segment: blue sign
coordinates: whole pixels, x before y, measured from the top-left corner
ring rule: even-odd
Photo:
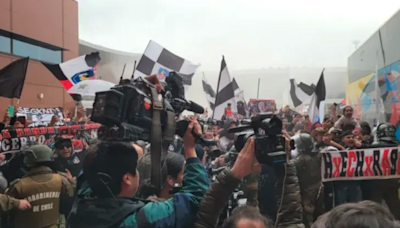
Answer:
[[[93,76],[94,76],[94,71],[95,70],[91,69],[90,70],[78,73],[71,77],[71,82],[72,80],[73,84],[76,84],[82,81],[84,81]]]
[[[158,71],[158,74],[164,76],[164,77],[168,77],[170,72],[166,69],[165,68],[161,68],[161,66]]]

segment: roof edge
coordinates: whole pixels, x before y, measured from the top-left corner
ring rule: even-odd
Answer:
[[[121,55],[131,56],[136,57],[138,55],[142,55],[142,53],[136,53],[126,52],[114,49],[109,48],[96,44],[80,39],[79,40],[79,44],[82,45],[87,46],[91,48],[98,49],[96,50],[108,52]]]
[[[400,7],[395,13],[386,20],[385,21],[381,26],[378,26],[380,27],[368,37],[360,46],[349,55],[348,59],[352,56],[364,45],[378,32],[379,32],[381,28],[385,26],[396,14],[400,13]]]

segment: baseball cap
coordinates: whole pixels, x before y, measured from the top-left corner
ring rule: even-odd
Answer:
[[[320,133],[323,134],[325,134],[327,132],[324,128],[320,127],[317,127],[317,128],[313,130],[311,134],[313,138],[316,134]]]

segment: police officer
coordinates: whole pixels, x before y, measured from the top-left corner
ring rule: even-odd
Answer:
[[[24,211],[18,211],[11,213],[8,222],[11,227],[20,228],[28,227],[33,228],[57,228],[59,223],[59,199],[61,194],[66,196],[73,197],[75,189],[75,182],[70,175],[63,173],[54,173],[50,167],[52,166],[54,160],[52,150],[48,147],[44,145],[35,145],[23,152],[25,153],[24,162],[30,169],[27,175],[21,179],[17,179],[10,184],[10,187],[6,193],[8,195],[14,197],[28,200],[31,205],[31,209]]]
[[[364,181],[363,195],[365,192],[365,199],[381,203],[383,199],[384,199],[390,210],[398,221],[400,218],[400,202],[398,198],[398,187],[399,179],[395,179],[379,180],[372,180]],[[371,146],[371,148],[399,147],[400,143],[395,136],[396,129],[394,125],[390,123],[383,123],[377,126],[376,133],[376,141]]]
[[[32,207],[31,206],[30,203],[26,200],[19,200],[11,197],[7,195],[1,194],[0,195],[0,213],[8,212],[9,211],[14,209],[25,210],[26,210]]]
[[[301,199],[303,210],[303,222],[306,227],[310,227],[313,222],[317,217],[314,216],[316,212],[316,208],[320,208],[317,205],[317,200],[320,194],[320,191],[322,186],[320,170],[321,170],[321,164],[319,152],[315,150],[312,136],[310,134],[302,133],[293,137],[294,142],[297,149],[298,155],[293,161],[294,165],[295,164],[297,176],[299,181]]]

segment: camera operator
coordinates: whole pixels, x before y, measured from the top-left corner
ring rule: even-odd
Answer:
[[[203,166],[199,159],[197,158],[195,150],[195,138],[192,133],[193,128],[196,134],[201,135],[201,130],[200,126],[196,120],[192,119],[190,123],[183,139],[185,150],[186,163],[182,190],[174,195],[173,198],[163,202],[149,202],[133,198],[139,186],[139,175],[137,171],[138,156],[132,144],[128,142],[109,142],[103,141],[91,147],[83,163],[83,176],[87,181],[88,184],[82,184],[77,193],[77,201],[69,217],[68,227],[75,228],[83,227],[88,228],[94,227],[98,228],[115,227],[191,227],[201,199],[203,195],[209,186],[209,182]]]
[[[260,174],[261,169],[261,165],[258,169],[253,170],[250,174],[244,177],[241,185],[240,186],[240,190],[242,190],[246,199],[246,205],[252,206],[254,207],[258,207],[258,182]],[[231,167],[236,161],[235,157],[236,157],[238,152],[235,147],[232,147],[231,149],[226,155],[221,158],[220,163],[226,164]]]
[[[197,216],[197,220],[194,227],[199,228],[212,227],[212,228],[216,227],[220,215],[231,195],[241,182],[244,177],[248,175],[254,170],[258,169],[259,164],[254,164],[254,139],[249,139],[239,154],[235,163],[231,169],[227,168],[220,173],[205,194],[201,202]]]

